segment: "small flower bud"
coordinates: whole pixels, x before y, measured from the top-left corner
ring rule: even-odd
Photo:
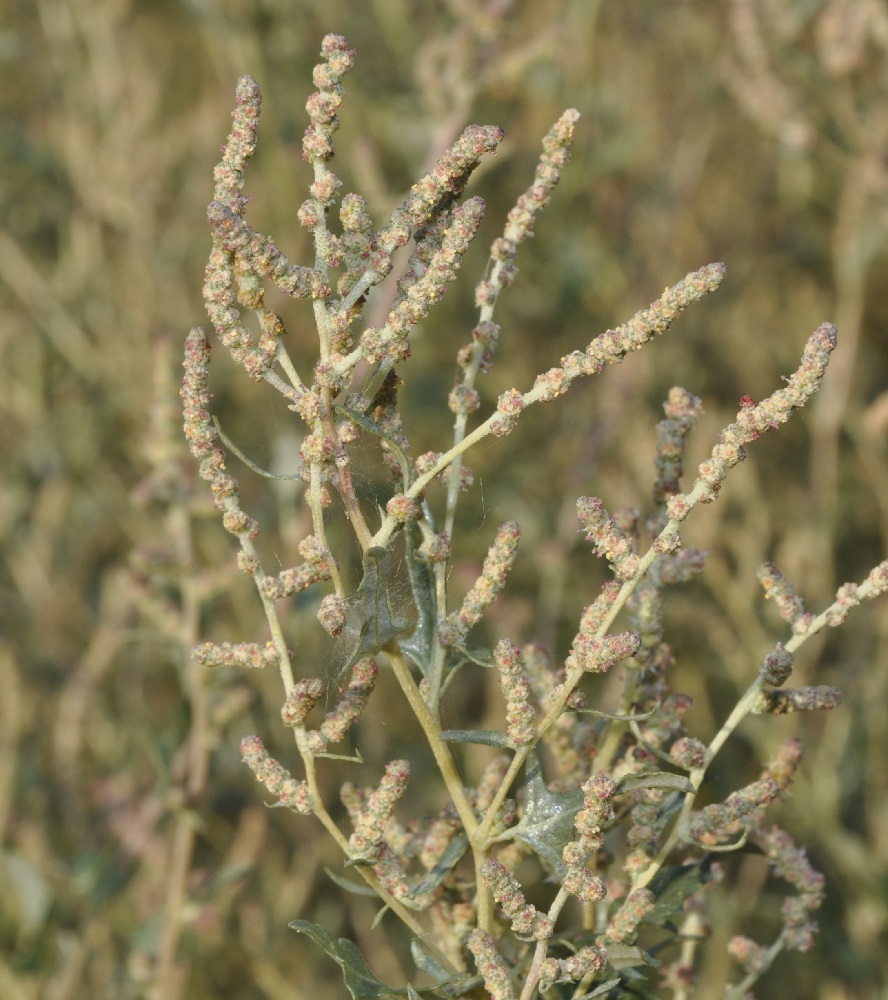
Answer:
[[[777,643],[773,649],[763,658],[759,673],[764,683],[778,687],[782,686],[791,675],[793,663],[793,654],[785,649],[782,643]]]
[[[347,617],[347,599],[334,594],[327,594],[322,600],[316,618],[328,634],[335,639],[342,633]]]

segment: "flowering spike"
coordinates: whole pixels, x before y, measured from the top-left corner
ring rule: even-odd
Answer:
[[[460,609],[446,617],[439,628],[438,640],[442,646],[449,646],[462,641],[471,627],[479,621],[484,611],[495,599],[504,586],[517,552],[520,530],[516,522],[506,522],[501,525],[484,561],[481,575],[466,596]]]
[[[252,643],[213,643],[207,642],[194,647],[192,654],[196,662],[211,667],[234,667],[250,669],[258,669],[278,666],[280,658],[273,644],[269,642],[263,645]]]
[[[260,782],[285,806],[300,814],[311,815],[313,808],[310,790],[306,782],[294,779],[287,770],[268,754],[260,737],[253,735],[242,738],[240,748],[242,758]]]
[[[523,937],[530,937],[536,940],[545,940],[551,937],[553,932],[553,923],[547,915],[541,913],[533,906],[527,903],[518,882],[500,862],[492,858],[487,858],[481,866],[481,875],[497,902],[501,905],[506,916],[511,919],[513,932]]]
[[[386,825],[390,818],[397,802],[405,792],[410,775],[410,766],[407,760],[395,760],[386,765],[385,773],[377,789],[368,797],[364,808],[355,822],[355,829],[349,841],[350,852],[353,857],[374,858],[378,856]]]
[[[515,994],[505,962],[497,952],[494,940],[489,932],[477,928],[468,935],[467,946],[474,958],[476,967],[484,982],[484,986],[492,1000],[515,1000]]]

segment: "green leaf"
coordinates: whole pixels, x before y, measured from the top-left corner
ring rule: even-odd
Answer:
[[[441,739],[448,742],[454,742],[478,744],[500,748],[512,748],[512,744],[506,734],[496,730],[446,730],[439,735]]]
[[[695,788],[687,777],[670,772],[659,771],[626,775],[618,781],[616,790],[614,794],[620,794],[646,788],[665,789],[694,794]]]
[[[357,591],[357,599],[348,609],[344,629],[334,645],[334,673],[339,676],[360,658],[378,653],[393,639],[414,632],[418,622],[418,612],[410,587],[399,586],[392,574],[391,551],[378,547],[371,547],[364,553],[363,562],[364,575]]]
[[[651,956],[643,949],[637,946],[618,943],[612,943],[605,941],[605,945],[607,952],[608,965],[615,970],[621,971],[629,978],[638,977],[640,973],[631,974],[627,971],[641,965],[655,968],[659,967],[662,963]]]
[[[304,933],[323,949],[342,969],[344,983],[354,1000],[372,1000],[372,998],[392,998],[405,995],[406,990],[389,987],[375,976],[369,968],[359,950],[352,942],[345,938],[334,939],[330,933],[320,925],[308,921],[296,920],[289,923],[289,927],[299,933]]]
[[[376,891],[366,884],[355,883],[350,880],[343,877],[324,866],[323,870],[334,883],[345,891],[356,895],[369,896],[378,898]]]
[[[645,712],[632,714],[624,714],[604,711],[596,709],[587,708],[575,710],[577,714],[590,715],[607,719],[612,721],[629,722],[645,721],[653,717],[659,709],[659,705]]]
[[[554,793],[548,790],[543,779],[539,757],[534,753],[529,756],[526,767],[527,780],[525,810],[520,822],[513,828],[514,835],[522,840],[562,879],[567,872],[562,859],[563,848],[574,836],[574,822],[576,815],[583,805],[583,794],[581,789],[567,792]]]
[[[701,863],[668,867],[661,869],[651,881],[648,887],[656,899],[655,907],[645,915],[644,922],[664,927],[673,915],[682,912],[686,900],[711,880],[710,868],[711,860],[708,856]]]
[[[451,649],[458,655],[460,664],[464,662],[471,662],[486,669],[493,669],[495,666],[491,650],[485,647],[477,647],[471,648],[461,644],[455,644]]]
[[[434,573],[428,562],[419,558],[416,553],[419,530],[416,525],[408,525],[405,532],[405,555],[410,582],[417,613],[417,622],[414,632],[398,640],[400,648],[416,665],[427,680],[431,677],[437,643],[437,603]]]
[[[263,477],[275,480],[285,481],[300,480],[302,477],[301,473],[297,473],[284,475],[275,474],[263,469],[250,460],[228,437],[222,430],[221,426],[217,417],[213,414],[212,421],[222,443],[227,449],[252,470]]]
[[[466,834],[460,833],[452,838],[434,866],[418,884],[412,887],[413,894],[419,896],[429,892],[436,888],[452,870],[465,854],[468,847],[468,838]]]
[[[440,964],[424,947],[420,939],[412,938],[410,945],[411,953],[414,962],[418,969],[424,972],[428,975],[440,981],[446,981],[449,977],[449,973]]]
[[[595,997],[604,995],[620,983],[620,978],[614,978],[596,987],[595,989],[588,993],[583,995],[579,1000],[590,1000]]]

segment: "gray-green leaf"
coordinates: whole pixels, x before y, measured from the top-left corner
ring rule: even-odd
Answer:
[[[583,805],[583,794],[581,789],[567,792],[552,793],[544,783],[539,757],[535,753],[529,756],[526,767],[527,779],[527,794],[524,813],[519,823],[513,828],[515,836],[527,843],[549,868],[561,878],[567,873],[562,858],[562,853],[566,844],[574,838],[574,822],[576,815]]]

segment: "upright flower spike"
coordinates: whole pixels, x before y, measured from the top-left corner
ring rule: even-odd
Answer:
[[[638,557],[635,544],[631,536],[621,529],[614,517],[609,514],[600,498],[594,497],[581,497],[577,502],[577,516],[597,555],[608,559],[618,579],[623,580],[629,579],[635,574],[638,564]]]
[[[253,380],[259,381],[273,364],[273,355],[268,351],[254,347],[254,337],[250,330],[240,323],[240,313],[236,306],[234,253],[215,240],[205,271],[203,294],[207,314],[221,343],[228,348],[233,360],[244,368]]]
[[[831,353],[837,345],[837,331],[831,323],[825,323],[808,339],[799,368],[787,381],[785,388],[779,390],[756,405],[742,407],[735,421],[722,431],[709,459],[700,464],[694,489],[703,491],[702,501],[714,500],[729,470],[745,458],[744,447],[765,432],[787,422],[795,410],[805,405],[820,388]],[[668,501],[667,510],[671,521],[682,521],[690,510],[686,495],[678,494]]]
[[[563,889],[585,904],[591,904],[605,898],[607,894],[607,885],[604,879],[586,867],[589,856],[601,850],[604,844],[604,826],[614,815],[610,801],[616,790],[616,782],[601,771],[597,771],[583,784],[584,808],[578,812],[574,820],[574,826],[577,839],[566,843],[562,851],[562,859],[567,871],[562,883]]]
[[[407,760],[396,760],[387,764],[385,773],[377,789],[368,796],[365,807],[355,823],[355,829],[349,840],[350,853],[354,857],[375,859],[379,854],[386,826],[397,802],[405,792],[410,775],[410,766]]]
[[[258,380],[271,367],[277,348],[277,339],[284,330],[280,320],[264,306],[262,289],[251,268],[235,260],[234,250],[218,237],[214,241],[206,268],[203,294],[208,315],[220,340],[230,351],[235,362],[244,366],[251,377]],[[244,181],[244,167],[256,148],[256,135],[260,116],[261,94],[253,77],[243,76],[238,83],[232,130],[224,147],[222,159],[214,170],[215,186],[212,214],[226,213],[235,229],[240,225],[248,199],[241,194]],[[259,315],[262,334],[259,348],[254,347],[253,333],[239,323],[240,315],[235,304],[240,296],[247,308],[254,308]],[[241,291],[235,293],[236,282]]]
[[[309,677],[300,679],[291,690],[281,710],[281,717],[285,725],[294,728],[301,726],[312,709],[324,695],[326,691],[326,684],[321,678]]]
[[[723,803],[704,807],[692,817],[689,830],[691,838],[698,843],[706,846],[719,844],[725,842],[751,826],[753,817],[764,807],[775,799],[781,788],[772,777],[765,777],[729,795]]]
[[[619,594],[621,587],[617,581],[607,581],[603,586],[599,595],[592,604],[585,608],[581,617],[578,630],[565,661],[565,669],[569,672],[578,667],[587,672],[605,672],[615,663],[634,655],[639,651],[640,639],[637,634],[629,632],[599,638],[599,634],[603,629],[604,622]]]
[[[536,217],[549,201],[564,168],[569,161],[575,126],[580,116],[576,109],[568,109],[560,117],[543,140],[543,151],[538,162],[533,183],[519,198],[509,213],[502,237],[494,241],[491,250],[489,276],[476,287],[475,302],[489,315],[502,288],[513,282],[519,271],[514,263],[519,245],[532,237]],[[480,360],[480,353],[487,353],[488,359],[495,343],[478,337],[475,342],[474,351],[476,362]]]
[[[333,157],[331,137],[338,128],[340,123],[336,113],[342,102],[341,80],[354,66],[355,51],[350,49],[344,36],[329,33],[322,41],[321,54],[325,62],[314,66],[313,81],[318,90],[308,98],[306,106],[311,123],[303,138],[303,156],[308,162],[327,161]]]
[[[575,827],[583,847],[583,838],[593,838],[596,843],[602,827],[613,818],[614,812],[610,801],[614,796],[617,786],[613,778],[601,771],[596,771],[583,785],[584,807],[575,818]],[[598,849],[590,846],[589,850]]]
[[[531,743],[535,735],[534,710],[530,703],[530,685],[521,667],[520,652],[508,639],[502,639],[494,649],[493,659],[499,673],[500,683],[507,703],[506,718],[506,733],[513,746],[517,747]]]
[[[585,352],[576,351],[562,359],[560,366],[538,376],[530,393],[531,401],[549,401],[563,394],[575,378],[599,373],[608,365],[621,362],[625,356],[666,331],[688,306],[718,287],[727,272],[724,263],[713,263],[688,275],[671,288],[665,289],[662,296],[645,309],[641,310],[626,323],[614,330],[609,330],[595,338],[588,346]]]
[[[385,889],[390,893],[393,898],[400,900],[411,896],[411,889],[398,856],[384,840],[376,846],[376,855],[373,867],[374,874]]]
[[[763,588],[766,600],[773,600],[781,617],[791,625],[794,633],[804,633],[810,624],[813,616],[806,612],[802,598],[796,594],[791,584],[775,564],[767,561],[757,568],[756,574]]]
[[[488,809],[501,785],[503,779],[508,771],[510,763],[510,757],[502,754],[491,759],[485,768],[475,790],[474,806],[482,814]]]
[[[360,345],[363,358],[371,364],[404,360],[409,354],[407,339],[410,332],[428,313],[431,307],[443,296],[447,283],[452,280],[483,218],[484,202],[479,198],[474,198],[454,209],[449,225],[442,235],[440,248],[432,255],[422,276],[415,279],[412,284],[405,285],[401,296],[389,313],[381,330],[369,329],[361,336]]]
[[[622,943],[631,942],[637,933],[639,925],[644,918],[654,907],[656,899],[651,891],[645,888],[639,888],[630,893],[619,909],[612,918],[603,936],[604,943]]]
[[[343,298],[350,292],[367,268],[373,240],[373,226],[367,207],[366,199],[356,194],[347,194],[342,200],[339,213],[343,231],[341,239],[343,248],[343,274],[339,277],[338,292]]]
[[[192,454],[199,464],[199,475],[210,483],[216,507],[223,512],[223,527],[236,536],[254,539],[258,533],[258,523],[244,513],[240,506],[238,481],[225,473],[224,453],[217,444],[218,434],[206,409],[211,398],[208,388],[208,374],[210,347],[202,328],[196,327],[190,331],[185,344],[184,376],[181,391],[183,402],[185,436]]]
[[[216,239],[225,250],[233,253],[256,275],[268,278],[284,293],[295,298],[322,298],[330,293],[330,289],[324,282],[322,275],[314,269],[290,263],[285,254],[277,248],[272,240],[257,232],[241,219],[224,202],[214,201],[208,205],[207,217]]]
[[[494,939],[488,931],[477,928],[468,935],[467,948],[472,953],[478,973],[484,979],[484,986],[492,1000],[515,1000],[515,994],[506,963],[498,953]]]
[[[490,606],[504,586],[517,552],[520,530],[517,522],[506,522],[501,525],[484,561],[481,575],[466,596],[460,609],[446,617],[439,627],[439,643],[444,647],[463,641],[471,627],[479,621],[485,609]]]
[[[261,93],[257,83],[251,76],[246,75],[239,78],[236,90],[236,106],[232,114],[233,122],[232,129],[224,146],[222,158],[214,170],[215,189],[214,200],[222,202],[238,215],[242,215],[247,200],[240,195],[244,181],[244,167],[256,149],[256,139],[261,107]]]
[[[392,215],[389,224],[379,232],[376,245],[387,255],[404,246],[417,230],[427,223],[442,205],[448,208],[461,196],[470,175],[478,165],[482,156],[495,151],[504,134],[502,129],[496,126],[475,125],[467,127],[451,148],[444,153],[432,170],[413,186],[407,198]]]
[[[683,460],[689,434],[703,409],[701,400],[683,388],[677,386],[670,389],[664,408],[666,418],[657,425],[657,448],[655,462],[657,474],[653,492],[655,503],[659,506],[679,491],[679,485],[683,472]]]

